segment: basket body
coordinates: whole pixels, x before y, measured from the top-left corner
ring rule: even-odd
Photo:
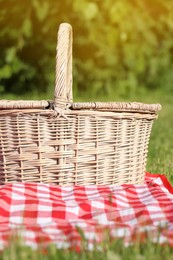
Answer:
[[[14,101],[0,100],[0,184],[15,182],[41,182],[60,185],[104,185],[130,183],[142,183],[144,179],[144,175],[147,157],[148,144],[153,121],[157,117],[157,113],[161,108],[160,104],[124,103],[102,103],[98,102],[84,103],[74,103],[72,96],[72,27],[68,24],[61,24],[58,34],[58,40],[56,60],[56,73],[54,99],[52,102],[44,101]]]
[[[36,112],[23,112],[22,110],[15,113],[0,116],[0,132],[1,136],[0,143],[0,184],[19,181],[26,182],[41,182],[62,185],[104,185],[128,183],[142,183],[144,179],[144,174],[147,156],[147,149],[152,125],[155,115],[151,114],[128,113],[97,111],[83,111],[77,110],[66,112],[67,118],[55,118],[51,117],[49,111],[45,112],[42,110]]]

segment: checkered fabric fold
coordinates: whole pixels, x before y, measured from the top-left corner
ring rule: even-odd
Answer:
[[[108,237],[111,239],[121,238],[127,245],[134,242],[137,238],[144,239],[147,235],[153,242],[168,243],[173,247],[173,188],[164,175],[159,175],[146,173],[145,184],[141,185],[101,186],[85,186],[63,187],[44,184],[20,183],[8,184],[0,187],[0,249],[5,248],[9,243],[11,237],[15,235],[21,236],[23,242],[33,248],[37,248],[40,245],[46,246],[51,243],[55,244],[58,248],[70,248],[81,249],[84,240],[89,250],[100,244]]]

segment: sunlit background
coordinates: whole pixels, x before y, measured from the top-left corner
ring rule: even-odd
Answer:
[[[53,97],[55,69],[56,44],[58,27],[61,22],[69,22],[73,28],[73,80],[74,96],[79,99],[79,95],[84,99],[102,97],[109,99],[116,100],[116,97],[123,98],[127,97],[131,99],[140,93],[148,93],[159,90],[163,90],[170,94],[173,93],[173,0],[103,0],[105,1],[97,0],[92,1],[86,0],[62,0],[0,0],[0,96],[6,96],[15,95],[28,97],[41,95],[49,98]]]

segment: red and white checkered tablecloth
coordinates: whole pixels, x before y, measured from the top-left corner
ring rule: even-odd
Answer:
[[[80,251],[82,243],[81,232],[85,238],[90,250],[97,244],[102,243],[107,236],[113,239],[118,238],[122,238],[125,244],[133,243],[138,236],[142,238],[148,234],[151,240],[161,243],[168,243],[173,247],[173,188],[164,175],[150,174],[146,173],[145,184],[141,185],[101,186],[85,186],[63,187],[44,184],[22,183],[8,184],[0,187],[0,250],[9,245],[10,235],[19,234],[26,245],[36,248],[40,245],[46,246],[53,242],[59,248],[72,248]]]

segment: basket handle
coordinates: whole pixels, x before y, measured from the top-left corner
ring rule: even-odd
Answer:
[[[56,77],[55,81],[54,100],[54,104],[55,108],[60,108],[65,109],[67,104],[68,103],[72,102],[73,99],[72,94],[72,28],[70,24],[66,23],[63,23],[59,26],[57,43],[56,56],[56,71],[55,75]]]

